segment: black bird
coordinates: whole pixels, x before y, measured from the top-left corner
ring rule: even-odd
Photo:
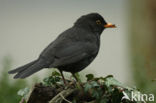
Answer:
[[[105,28],[113,28],[116,26],[114,25],[106,22],[102,16],[100,14],[96,13],[89,13],[91,14],[84,15],[77,20],[72,27],[68,29],[62,33],[51,43],[46,47],[37,59],[25,65],[13,70],[12,70],[7,73],[11,74],[18,73],[14,76],[15,80],[17,78],[24,78],[29,76],[36,72],[40,71],[41,69],[48,68],[56,68],[60,71],[64,81],[65,83],[65,80],[62,72],[64,71],[72,73],[75,78],[75,73],[80,71],[87,67],[94,59],[97,55],[99,51],[100,45],[100,37],[102,33]]]

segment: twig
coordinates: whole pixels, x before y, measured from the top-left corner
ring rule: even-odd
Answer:
[[[65,98],[64,97],[62,94],[58,94],[62,97],[62,99],[69,103],[73,103],[69,101]]]
[[[71,102],[64,98],[66,98],[67,97],[75,91],[78,89],[74,89],[68,88],[70,89],[64,90],[62,91],[53,98],[52,99],[49,103],[62,103],[63,100],[68,101],[68,103],[73,103]]]
[[[25,99],[23,97],[19,103],[24,103],[25,101]]]
[[[86,103],[96,103],[96,101],[94,100],[89,102],[83,102]]]

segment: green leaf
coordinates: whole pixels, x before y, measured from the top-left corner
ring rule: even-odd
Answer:
[[[84,90],[85,92],[90,91],[88,90],[92,88],[92,85],[88,83],[87,82],[84,86]]]
[[[87,81],[94,79],[94,75],[92,74],[88,74],[86,75]]]
[[[47,77],[43,79],[43,84],[46,86],[55,86],[55,84],[58,84],[56,83],[61,84],[61,77],[59,76],[60,74],[58,72],[54,71],[53,73],[52,71],[52,76]]]
[[[80,76],[80,74],[79,73],[75,73],[76,78],[77,78],[80,83],[82,82]]]
[[[52,76],[61,76],[61,74],[59,72],[55,71],[53,71],[52,74]]]
[[[19,90],[17,94],[25,98],[26,99],[30,89],[26,87],[27,88],[21,89]]]
[[[99,95],[98,91],[93,89],[92,92],[92,97],[96,97],[94,98],[99,99],[100,97],[100,93]]]
[[[58,82],[62,79],[60,77],[55,77],[55,82]]]
[[[108,102],[107,98],[102,98],[100,101],[100,103],[107,103]]]
[[[46,86],[50,86],[52,82],[52,80],[53,80],[51,76],[49,77],[47,77],[43,79],[43,84]]]
[[[91,81],[90,83],[92,87],[99,87],[100,85],[95,81]]]
[[[73,99],[72,103],[77,103],[75,99]]]
[[[113,79],[113,75],[109,75],[104,78],[108,78],[112,77]]]
[[[105,85],[108,87],[112,85],[117,86],[123,87],[125,86],[121,84],[121,83],[111,76],[107,76],[105,79]]]
[[[111,95],[112,95],[112,101],[113,103],[117,103],[117,102],[122,100],[123,94],[124,93],[120,92],[117,88],[114,88],[114,90]]]

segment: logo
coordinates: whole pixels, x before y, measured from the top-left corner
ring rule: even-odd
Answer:
[[[154,101],[154,94],[143,94],[139,92],[136,92],[132,91],[130,95],[129,95],[123,91],[123,95],[124,95],[122,98],[122,100],[125,99],[132,101],[137,101],[146,103],[146,102],[150,101]]]

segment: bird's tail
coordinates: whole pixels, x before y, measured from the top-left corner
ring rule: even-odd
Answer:
[[[21,78],[25,78],[31,75],[36,72],[37,72],[42,69],[47,67],[47,65],[44,60],[40,59],[36,59],[38,60],[35,60],[25,65],[13,70],[12,70],[7,73],[12,74],[17,73],[14,77],[14,79]]]

